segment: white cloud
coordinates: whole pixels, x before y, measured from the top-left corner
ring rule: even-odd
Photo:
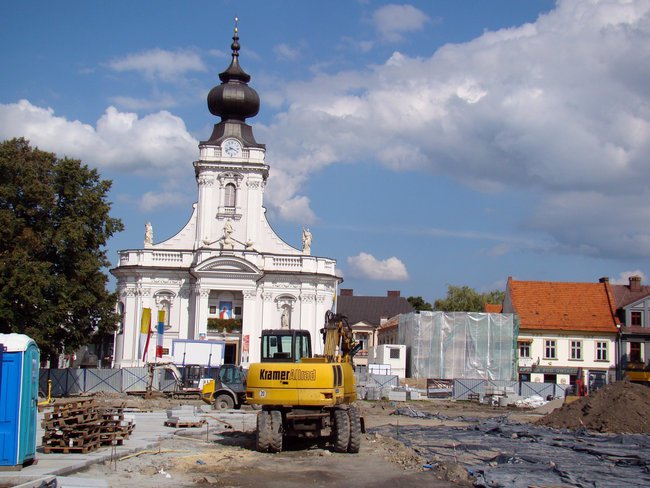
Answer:
[[[291,46],[287,44],[279,44],[274,47],[273,50],[278,58],[284,60],[293,61],[297,60],[300,56],[300,51]]]
[[[401,40],[404,33],[421,30],[430,19],[425,13],[411,5],[388,4],[378,9],[373,14],[372,21],[375,27],[383,38],[388,41],[395,42]]]
[[[182,120],[166,111],[162,111],[139,118],[137,114],[128,112],[121,112],[110,106],[97,122],[96,127],[56,116],[51,108],[44,109],[33,105],[25,99],[14,104],[0,105],[0,138],[24,137],[40,149],[53,152],[60,156],[67,156],[80,159],[86,164],[129,172],[143,172],[153,169],[174,172],[183,163],[193,160],[196,155],[198,143],[187,131]]]
[[[166,207],[177,207],[181,204],[186,204],[186,195],[178,192],[162,192],[147,192],[142,195],[139,203],[139,207],[143,212],[147,212]]]
[[[383,260],[379,260],[370,254],[362,252],[358,256],[347,257],[347,262],[350,267],[350,274],[354,276],[375,280],[383,280],[404,281],[408,279],[408,273],[405,266],[397,257],[393,257]]]
[[[561,0],[556,9],[529,24],[486,33],[470,42],[445,46],[427,58],[413,58],[397,51],[385,63],[362,70],[316,75],[311,81],[286,84],[283,88],[285,110],[269,126],[257,128],[263,140],[274,140],[269,150],[275,168],[295,182],[285,186],[283,200],[298,195],[302,183],[320,169],[330,164],[373,160],[396,170],[415,170],[445,174],[474,189],[489,192],[531,188],[540,197],[533,217],[523,216],[532,230],[548,232],[560,249],[603,255],[625,255],[650,256],[650,233],[643,230],[650,214],[648,162],[650,158],[650,107],[647,90],[647,68],[650,64],[650,43],[646,42],[650,25],[650,1],[581,1]],[[383,32],[406,32],[385,21]]]
[[[162,94],[150,99],[137,98],[125,96],[118,96],[112,97],[111,101],[116,105],[127,110],[143,110],[166,109],[172,108],[178,105],[178,98],[170,94]]]
[[[137,72],[150,79],[160,79],[167,82],[179,80],[188,72],[193,71],[205,72],[206,68],[199,55],[195,52],[188,50],[169,51],[161,49],[153,49],[151,50],[130,54],[123,58],[113,60],[108,63],[108,67],[113,70],[119,72],[132,71]]]
[[[642,271],[638,270],[632,271],[624,271],[619,274],[619,277],[610,281],[612,284],[629,285],[629,278],[633,276],[637,276],[641,278],[642,283],[646,282],[646,275]]]

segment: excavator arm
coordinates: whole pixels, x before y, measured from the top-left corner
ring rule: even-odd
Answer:
[[[324,344],[324,355],[329,362],[352,362],[352,359],[362,346],[362,344],[355,342],[352,330],[345,315],[335,313],[328,311],[325,317],[325,324],[321,332],[323,336]]]

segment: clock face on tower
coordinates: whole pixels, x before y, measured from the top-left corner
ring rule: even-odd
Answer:
[[[241,155],[242,151],[242,146],[237,140],[233,139],[227,139],[222,145],[222,150],[224,154],[230,157],[236,157]]]

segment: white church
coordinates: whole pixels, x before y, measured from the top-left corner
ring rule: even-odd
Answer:
[[[165,241],[154,243],[152,226],[147,223],[143,248],[118,251],[119,263],[110,271],[117,278],[118,308],[123,320],[115,339],[114,367],[142,366],[146,362],[155,360],[155,325],[146,357],[139,356],[140,324],[143,308],[151,308],[154,321],[158,311],[165,311],[163,342],[163,360],[181,340],[225,342],[224,362],[245,366],[260,359],[260,337],[262,329],[297,328],[310,330],[314,354],[323,351],[320,333],[326,311],[331,308],[340,278],[336,276],[336,260],[311,255],[311,232],[303,230],[302,249],[297,249],[284,242],[273,230],[266,219],[263,196],[270,169],[265,160],[266,146],[256,141],[251,127],[245,120],[258,114],[260,102],[257,92],[248,85],[250,77],[239,65],[239,36],[234,30],[231,65],[218,76],[222,82],[208,93],[207,101],[210,112],[220,118],[209,139],[199,143],[199,159],[193,163],[198,190],[198,198],[189,221],[176,235]],[[218,328],[207,326],[220,318],[228,318],[239,327]]]

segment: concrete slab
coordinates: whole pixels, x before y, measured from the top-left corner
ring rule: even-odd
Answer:
[[[168,414],[164,411],[135,413],[131,413],[135,422],[135,428],[129,439],[121,446],[104,446],[92,452],[86,453],[56,453],[44,454],[42,447],[43,431],[40,424],[44,413],[39,412],[37,435],[37,444],[36,463],[25,467],[20,471],[0,472],[0,487],[11,486],[23,486],[27,488],[32,486],[65,487],[106,487],[105,480],[68,476],[93,464],[107,461],[140,451],[157,447],[160,441],[165,438],[170,438],[177,434],[187,434],[218,430],[244,430],[255,424],[256,412],[234,411],[205,413],[199,416],[208,422],[202,428],[180,429],[163,426]],[[57,483],[53,484],[38,482],[56,477]]]

